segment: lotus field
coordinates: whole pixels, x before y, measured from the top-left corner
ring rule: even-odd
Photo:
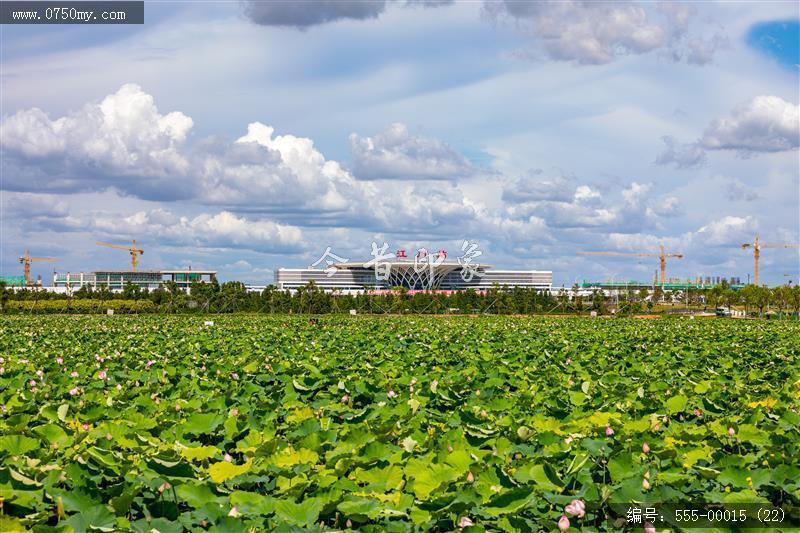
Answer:
[[[366,531],[615,529],[612,502],[731,501],[797,505],[800,493],[800,324],[791,322],[729,320],[476,317],[325,317],[228,315],[204,316],[1,317],[0,331],[0,530],[233,531],[362,529]]]

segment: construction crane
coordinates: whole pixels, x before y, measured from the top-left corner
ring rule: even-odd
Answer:
[[[19,262],[24,265],[24,277],[26,285],[29,286],[31,285],[30,274],[30,269],[31,263],[36,262],[55,262],[58,260],[55,258],[43,257],[31,257],[28,250],[25,250],[25,254],[19,257]]]
[[[97,246],[98,245],[104,246],[116,249],[125,250],[130,253],[131,259],[132,270],[135,271],[137,270],[138,260],[140,255],[144,253],[143,249],[137,247],[136,239],[132,241],[132,246],[119,245],[102,242],[96,242]]]
[[[741,245],[742,250],[752,248],[754,255],[754,282],[757,287],[759,284],[759,261],[761,248],[800,248],[800,244],[769,244],[761,243],[757,235],[754,243],[745,243]]]
[[[663,286],[665,282],[666,258],[674,258],[681,259],[685,256],[681,253],[665,252],[663,246],[660,246],[660,253],[634,253],[618,252],[598,251],[578,252],[578,254],[585,255],[623,256],[638,257],[658,257],[660,261],[660,282]]]

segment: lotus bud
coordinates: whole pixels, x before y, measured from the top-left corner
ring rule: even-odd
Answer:
[[[459,528],[462,529],[474,525],[473,521],[468,517],[464,516],[459,521]]]
[[[612,426],[606,426],[605,431],[606,436],[610,436],[614,435],[614,430],[610,427]]]
[[[345,525],[348,529],[352,527],[352,521],[349,519],[348,519],[345,524]]]
[[[467,478],[467,482],[469,483],[473,483],[474,481],[474,476],[472,472],[470,471],[468,471]]]
[[[230,454],[226,453],[225,452],[223,459],[227,462],[232,462],[232,457]]]
[[[159,493],[163,493],[163,492],[171,487],[170,483],[168,482],[164,482],[164,483],[160,485],[158,489]]]
[[[656,533],[656,529],[653,524],[649,522],[645,522],[644,527],[644,532],[647,533]]]
[[[562,515],[562,516],[558,522],[558,529],[562,532],[566,532],[570,527],[570,522],[566,515]]]
[[[644,454],[648,454],[650,452],[650,448],[648,443],[646,442],[644,442],[642,446],[642,450]]]
[[[700,409],[696,408],[693,410],[693,414],[697,417],[701,417],[702,416],[702,412]]]
[[[397,395],[394,391],[390,389],[387,394],[388,397],[391,398],[395,398]]]
[[[477,389],[475,393],[477,395],[475,396],[480,396],[481,392],[480,389]]]
[[[650,486],[650,481],[649,483],[648,479],[644,478],[642,481],[642,488],[645,490],[649,490]]]
[[[585,515],[585,501],[577,499],[573,499],[569,504],[565,506],[565,513],[581,518]]]
[[[346,393],[345,395],[343,395],[340,402],[345,404],[349,402],[349,397]]]
[[[732,438],[735,434],[735,430],[731,427],[729,427],[728,429],[728,433]]]

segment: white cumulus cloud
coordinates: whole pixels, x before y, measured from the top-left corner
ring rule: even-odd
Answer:
[[[401,123],[393,123],[384,131],[372,137],[361,137],[354,133],[350,135],[350,145],[352,156],[352,171],[357,178],[370,180],[385,179],[455,179],[471,176],[476,170],[464,156],[440,140],[418,136],[412,136],[405,125]]]

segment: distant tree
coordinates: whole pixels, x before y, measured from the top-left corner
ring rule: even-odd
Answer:
[[[599,314],[604,314],[607,312],[606,305],[606,299],[605,295],[603,291],[596,288],[592,293],[591,299],[592,303],[592,309],[596,311]]]
[[[142,291],[141,287],[129,281],[128,280],[123,288],[122,295],[122,299],[127,299],[138,300],[142,295]]]
[[[791,289],[790,298],[790,305],[798,319],[800,320],[800,285],[796,285]]]
[[[220,287],[216,279],[211,282],[207,282],[193,281],[190,286],[190,299],[196,302],[198,307],[202,311],[207,312],[211,311],[218,296],[219,295]]]
[[[0,281],[0,312],[5,310],[6,303],[9,299],[9,295],[7,289],[7,283],[4,281]]]
[[[247,310],[248,293],[244,284],[236,281],[224,282],[220,287],[218,298],[218,310],[224,312],[233,312]]]
[[[792,302],[792,289],[786,285],[782,285],[772,289],[772,300],[779,312],[780,317],[782,318],[784,310],[791,308]]]

